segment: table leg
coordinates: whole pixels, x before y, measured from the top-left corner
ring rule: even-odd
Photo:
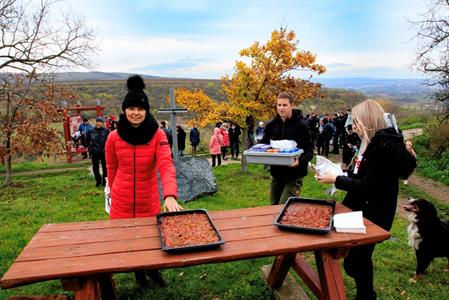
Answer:
[[[278,256],[276,257],[269,275],[268,274],[267,282],[269,286],[273,289],[277,289],[281,287],[287,275],[289,270],[293,263],[294,262],[295,254],[287,254],[289,255]]]
[[[315,257],[316,263],[321,285],[322,299],[327,300],[333,300],[337,299],[342,300],[346,300],[346,294],[344,286],[343,278],[341,273],[339,261],[339,253],[337,255],[330,250],[319,250],[315,252]]]
[[[323,298],[320,279],[318,275],[300,253],[298,253],[295,258],[293,266],[294,269],[304,282],[316,296],[319,300]]]
[[[75,300],[99,300],[101,299],[101,295],[99,283],[98,279],[94,277],[90,277],[84,279],[81,286],[81,289],[75,291]]]
[[[101,298],[104,299],[119,300],[118,295],[114,280],[112,274],[108,274],[100,276],[99,281],[100,288],[101,292]]]

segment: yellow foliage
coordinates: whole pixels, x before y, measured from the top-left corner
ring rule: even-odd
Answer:
[[[234,73],[231,78],[227,75],[222,77],[221,86],[227,97],[227,101],[218,103],[199,90],[176,89],[176,99],[178,103],[197,113],[196,123],[202,127],[218,121],[230,121],[245,127],[244,120],[250,116],[256,119],[266,120],[273,117],[276,112],[276,96],[281,92],[291,92],[298,103],[318,95],[321,85],[295,76],[299,71],[306,71],[310,73],[323,74],[326,70],[324,66],[316,63],[316,57],[313,53],[299,49],[295,32],[284,28],[272,32],[271,39],[264,44],[255,41],[250,47],[240,50],[240,56],[249,62],[237,61],[234,68]]]

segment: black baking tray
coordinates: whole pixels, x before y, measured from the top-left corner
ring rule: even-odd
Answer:
[[[335,208],[336,202],[332,200],[328,200],[312,199],[297,197],[290,197],[285,204],[281,211],[276,218],[274,224],[280,229],[286,230],[306,233],[310,233],[325,234],[332,230],[333,218],[335,212]],[[294,203],[308,203],[321,205],[328,206],[332,207],[331,215],[328,227],[324,228],[303,227],[294,225],[282,224],[280,222],[289,205]]]
[[[182,252],[195,251],[206,250],[216,248],[225,243],[225,242],[221,235],[214,224],[209,215],[205,209],[194,209],[190,210],[185,210],[174,212],[165,212],[161,213],[156,216],[158,228],[160,235],[161,247],[163,251],[175,253],[178,252]],[[189,214],[193,214],[194,213],[200,213],[206,215],[212,227],[219,239],[217,242],[205,244],[177,247],[170,247],[166,245],[164,241],[163,234],[161,226],[162,218],[170,216]]]

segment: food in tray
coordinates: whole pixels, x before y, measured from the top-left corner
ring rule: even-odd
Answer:
[[[253,146],[247,151],[254,152],[258,152],[277,153],[294,153],[300,150],[296,147],[288,149],[280,149],[274,148],[269,145],[265,144],[257,144]]]
[[[190,246],[203,245],[218,242],[219,238],[211,224],[207,215],[203,213],[193,213],[191,214],[184,214],[169,216],[164,216],[161,220],[161,228],[165,245],[172,248],[177,247],[185,247]]]
[[[287,208],[280,221],[281,224],[290,225],[309,228],[328,228],[332,212],[332,207],[327,205],[323,205],[310,203],[291,203]]]

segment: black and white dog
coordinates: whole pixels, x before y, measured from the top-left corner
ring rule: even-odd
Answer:
[[[408,204],[404,206],[405,209],[409,214],[408,218],[410,222],[408,229],[408,234],[409,244],[415,251],[417,261],[416,272],[414,278],[416,280],[420,279],[422,275],[426,270],[435,257],[446,257],[448,260],[448,269],[449,267],[449,221],[438,218],[437,211],[433,204],[423,199],[418,199],[408,198]]]

